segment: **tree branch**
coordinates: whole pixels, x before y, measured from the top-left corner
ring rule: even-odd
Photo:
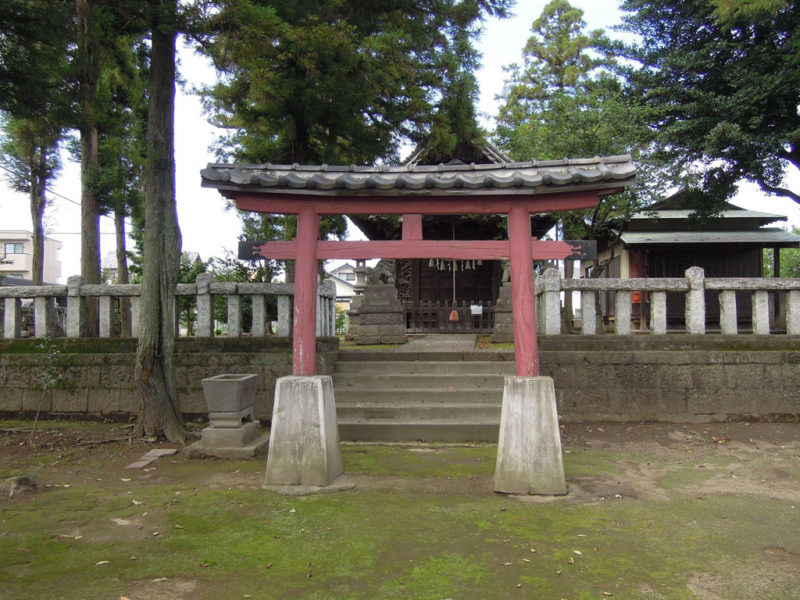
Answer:
[[[757,182],[762,189],[763,190],[769,193],[790,198],[796,203],[800,204],[800,195],[786,188],[778,186],[773,186],[767,183],[762,179],[758,179]]]

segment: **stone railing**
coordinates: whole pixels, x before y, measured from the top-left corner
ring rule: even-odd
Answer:
[[[557,269],[549,268],[536,281],[537,312],[538,328],[543,335],[557,335],[562,333],[562,294],[580,292],[581,319],[580,332],[586,336],[600,333],[597,294],[605,292],[614,292],[613,333],[620,335],[632,334],[631,322],[640,316],[632,314],[633,294],[638,292],[640,299],[646,296],[650,307],[649,314],[642,315],[650,324],[637,330],[657,334],[667,334],[667,293],[685,294],[685,318],[681,321],[685,332],[691,334],[705,334],[707,329],[706,292],[718,293],[719,305],[719,333],[730,335],[739,333],[736,292],[750,292],[752,300],[751,329],[753,334],[764,335],[777,332],[771,325],[771,295],[780,293],[785,313],[785,327],[779,329],[789,335],[800,335],[800,279],[762,278],[705,278],[703,268],[690,267],[683,278],[632,278],[562,279]]]
[[[68,277],[67,285],[22,286],[0,287],[0,310],[3,314],[2,324],[3,338],[22,338],[30,326],[34,336],[40,338],[52,334],[78,338],[83,327],[84,305],[88,297],[97,298],[99,318],[98,337],[111,337],[115,329],[114,324],[124,304],[119,301],[127,298],[130,302],[132,336],[137,338],[140,288],[138,284],[117,285],[95,284],[83,284],[80,276]],[[176,297],[188,296],[196,298],[196,337],[213,337],[215,332],[214,310],[216,297],[225,297],[227,301],[227,337],[239,337],[244,334],[260,337],[272,333],[267,318],[266,296],[277,296],[277,336],[291,335],[293,285],[280,283],[216,282],[211,274],[199,274],[194,284],[177,284]],[[318,285],[317,320],[317,336],[324,337],[335,336],[335,285],[330,280]],[[244,332],[242,325],[242,307],[245,296],[249,299],[252,315],[250,332]],[[26,311],[31,322],[23,330],[23,315]]]

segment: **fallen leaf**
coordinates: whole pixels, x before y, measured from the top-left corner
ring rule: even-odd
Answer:
[[[530,560],[530,559],[523,558],[522,561],[528,563],[532,562]]]
[[[175,529],[179,529],[180,530],[184,529],[184,527],[178,524],[176,524],[172,527]]]
[[[270,569],[273,565],[273,563],[271,562],[267,564],[265,568],[268,569]]]
[[[133,505],[140,505],[143,503],[137,500],[133,499],[132,502]]]
[[[107,565],[111,564],[111,561],[106,560],[102,560],[95,563],[95,566],[100,566]]]
[[[130,557],[129,555],[129,560],[137,560],[138,558],[138,556],[136,555],[131,555]]]
[[[312,571],[309,571],[307,575],[307,578],[311,578],[312,576]]]
[[[159,536],[160,534],[161,533],[157,531],[152,533],[152,534],[155,538],[155,536]]]
[[[613,593],[605,591],[601,593],[605,596],[613,596]]]
[[[582,552],[579,550],[573,550],[573,553],[577,555],[582,555]]]
[[[522,588],[522,584],[520,583],[519,582],[516,586],[516,588]]]
[[[573,557],[570,557],[568,563],[574,565],[575,563],[575,561]]]
[[[508,562],[504,562],[503,561],[502,566],[509,566],[513,564],[514,563],[510,562],[506,561]]]
[[[155,583],[157,583],[166,582],[168,579],[166,577],[162,577],[151,580]]]
[[[561,571],[560,569],[556,571],[557,576],[558,575],[562,574],[562,569]]]
[[[130,478],[121,478],[120,480],[123,482],[130,482],[133,480]]]
[[[212,561],[205,560],[200,563],[201,568],[202,567],[209,567],[214,566],[217,564],[216,563]]]

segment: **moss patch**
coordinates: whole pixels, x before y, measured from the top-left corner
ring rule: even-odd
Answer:
[[[150,470],[126,470],[124,466],[148,447],[108,444],[98,448],[62,448],[33,457],[43,463],[35,474],[40,492],[0,501],[0,587],[8,598],[215,598],[398,599],[570,598],[683,599],[705,598],[791,600],[800,588],[800,544],[795,533],[800,522],[796,460],[800,444],[721,448],[698,442],[687,453],[685,441],[673,446],[626,442],[601,449],[574,443],[566,447],[565,464],[571,494],[560,498],[516,498],[494,493],[491,484],[496,450],[495,446],[342,445],[345,468],[358,484],[353,491],[291,499],[262,490],[265,461],[188,460],[179,455],[161,460]],[[715,477],[733,472],[741,483],[768,472],[772,485],[761,488],[713,488]],[[15,466],[0,452],[0,471],[8,473]]]

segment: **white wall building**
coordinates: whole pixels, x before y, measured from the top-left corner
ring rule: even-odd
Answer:
[[[32,280],[32,266],[33,250],[32,233],[25,231],[0,231],[0,273],[17,278]],[[44,245],[43,278],[44,283],[57,283],[62,274],[62,268],[59,253],[62,247],[61,242],[45,236]]]

